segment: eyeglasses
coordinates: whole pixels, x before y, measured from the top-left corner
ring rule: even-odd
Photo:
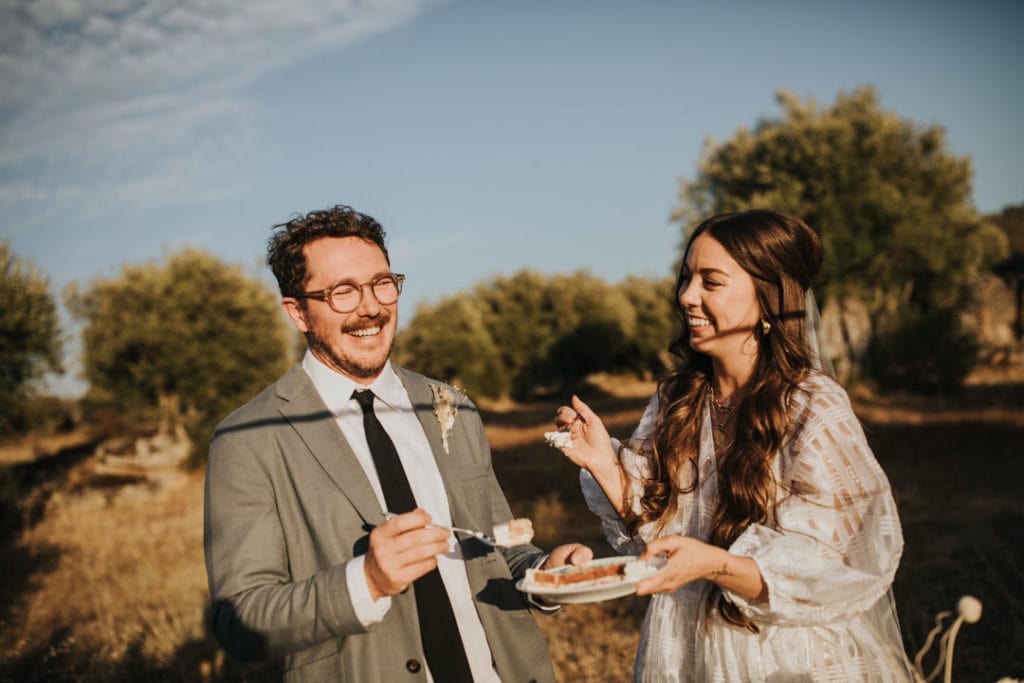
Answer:
[[[304,292],[295,295],[295,298],[315,299],[325,301],[335,311],[339,313],[349,313],[357,309],[362,304],[364,288],[369,287],[378,303],[385,306],[394,304],[398,300],[405,277],[403,274],[389,273],[378,276],[369,282],[360,284],[350,281],[339,282],[319,291]]]

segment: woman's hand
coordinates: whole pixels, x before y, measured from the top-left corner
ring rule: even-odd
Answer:
[[[756,561],[747,557],[736,556],[723,549],[686,536],[666,536],[654,540],[647,544],[641,559],[651,559],[660,553],[668,554],[666,566],[655,575],[639,583],[636,594],[641,595],[673,591],[698,579],[706,579],[752,599],[767,599],[767,590]]]
[[[637,595],[647,595],[659,592],[670,592],[695,580],[705,578],[705,573],[710,565],[709,558],[713,551],[722,550],[687,536],[666,536],[654,540],[648,543],[641,559],[652,559],[660,553],[667,554],[667,564],[657,574],[639,583],[637,587]]]
[[[600,418],[579,397],[573,396],[571,402],[573,407],[561,406],[556,413],[555,423],[560,431],[568,431],[573,445],[560,449],[572,462],[591,471],[596,477],[615,469],[617,477],[618,462],[617,457],[611,445],[610,437]]]

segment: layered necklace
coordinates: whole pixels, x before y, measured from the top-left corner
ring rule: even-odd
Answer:
[[[717,451],[726,447],[731,443],[727,436],[737,403],[732,399],[737,398],[736,392],[728,398],[722,401],[717,400],[713,382],[707,382],[710,405],[710,412],[713,442]]]

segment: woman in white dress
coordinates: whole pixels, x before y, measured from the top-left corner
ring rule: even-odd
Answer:
[[[808,342],[808,292],[823,259],[820,241],[801,219],[779,211],[749,211],[711,217],[692,232],[675,288],[684,329],[671,348],[678,360],[677,370],[661,381],[631,439],[624,444],[610,438],[600,419],[578,398],[559,409],[555,424],[571,433],[572,445],[562,451],[582,469],[581,482],[588,505],[601,519],[610,542],[619,553],[667,556],[666,568],[638,585],[638,594],[653,594],[643,627],[634,673],[637,681],[912,681],[911,668],[903,648],[890,588],[904,546],[897,511],[888,482],[872,453],[843,389],[818,369],[816,344]]]

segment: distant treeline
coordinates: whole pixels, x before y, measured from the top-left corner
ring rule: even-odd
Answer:
[[[585,271],[564,275],[547,276],[524,269],[512,276],[495,278],[465,293],[453,295],[434,305],[422,305],[396,341],[396,360],[425,374],[454,383],[475,396],[526,398],[541,393],[569,388],[593,372],[623,371],[649,375],[662,372],[669,338],[679,331],[674,309],[673,280],[629,277],[615,286]]]
[[[978,360],[982,341],[962,316],[978,298],[979,282],[996,274],[1019,288],[1024,268],[1024,205],[982,217],[973,206],[970,159],[949,153],[941,126],[921,126],[882,109],[872,88],[859,88],[825,109],[780,91],[781,117],[763,119],[722,142],[708,142],[694,178],[681,180],[677,211],[681,246],[695,222],[714,213],[758,207],[783,208],[799,215],[823,238],[826,263],[815,289],[825,315],[832,315],[846,380],[866,380],[880,387],[930,392],[954,390]],[[261,278],[199,250],[185,249],[160,263],[126,264],[118,276],[70,286],[62,296],[82,328],[82,365],[89,388],[74,419],[100,431],[139,424],[186,425],[195,445],[196,463],[205,458],[205,441],[215,423],[274,379],[295,359],[304,342],[281,315],[277,293]],[[396,360],[414,369],[458,385],[474,396],[508,396],[519,399],[570,388],[592,372],[660,373],[667,365],[666,347],[678,328],[671,275],[677,254],[651,254],[651,268],[664,268],[665,279],[631,277],[613,285],[585,271],[550,276],[527,270],[499,277],[419,308],[396,340]],[[62,371],[63,336],[46,276],[0,244],[0,436],[46,426],[67,428],[66,402],[35,403],[45,373]]]

